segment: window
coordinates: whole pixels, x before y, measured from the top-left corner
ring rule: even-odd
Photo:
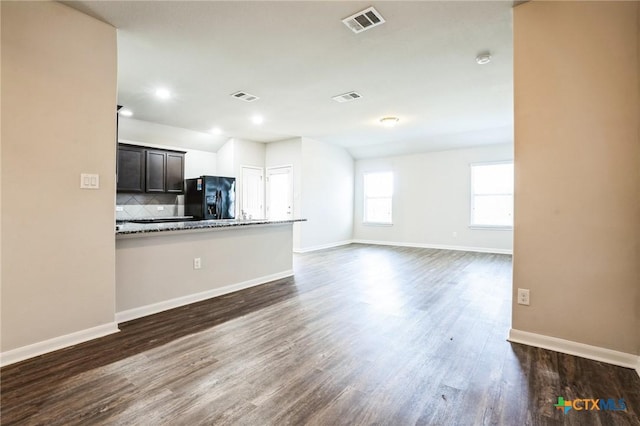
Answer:
[[[492,227],[513,228],[513,199],[514,175],[513,162],[501,162],[499,163],[484,163],[471,165],[471,227]]]
[[[389,172],[381,173],[364,173],[364,222],[374,224],[392,224],[392,206],[393,184],[393,173]]]

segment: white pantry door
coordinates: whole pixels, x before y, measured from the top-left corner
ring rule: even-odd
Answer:
[[[293,218],[293,166],[281,166],[275,167],[267,168],[267,180],[266,184],[267,204],[267,218],[271,220],[284,220]]]
[[[253,219],[264,219],[264,188],[263,169],[258,167],[241,166],[242,186],[241,208],[240,217],[242,217],[243,211],[249,218],[249,216]]]

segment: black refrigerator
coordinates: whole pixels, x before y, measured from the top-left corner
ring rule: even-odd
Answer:
[[[219,219],[235,219],[235,195],[236,179],[232,177],[206,176],[200,176],[202,177],[185,180],[185,215],[204,220]]]

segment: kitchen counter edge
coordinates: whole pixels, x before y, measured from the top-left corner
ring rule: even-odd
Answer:
[[[177,234],[220,230],[232,228],[252,226],[265,226],[289,224],[297,222],[303,222],[308,219],[272,220],[235,220],[207,220],[195,221],[175,222],[156,224],[140,224],[128,223],[120,225],[116,228],[115,234],[117,238],[137,237],[158,235]]]

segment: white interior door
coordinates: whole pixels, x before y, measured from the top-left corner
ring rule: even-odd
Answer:
[[[282,166],[278,167],[267,168],[267,179],[266,183],[267,193],[267,218],[271,220],[293,219],[293,170],[292,166]]]
[[[241,208],[240,217],[242,217],[243,212],[248,218],[255,219],[264,219],[264,173],[262,168],[243,166],[241,167],[242,185]]]

